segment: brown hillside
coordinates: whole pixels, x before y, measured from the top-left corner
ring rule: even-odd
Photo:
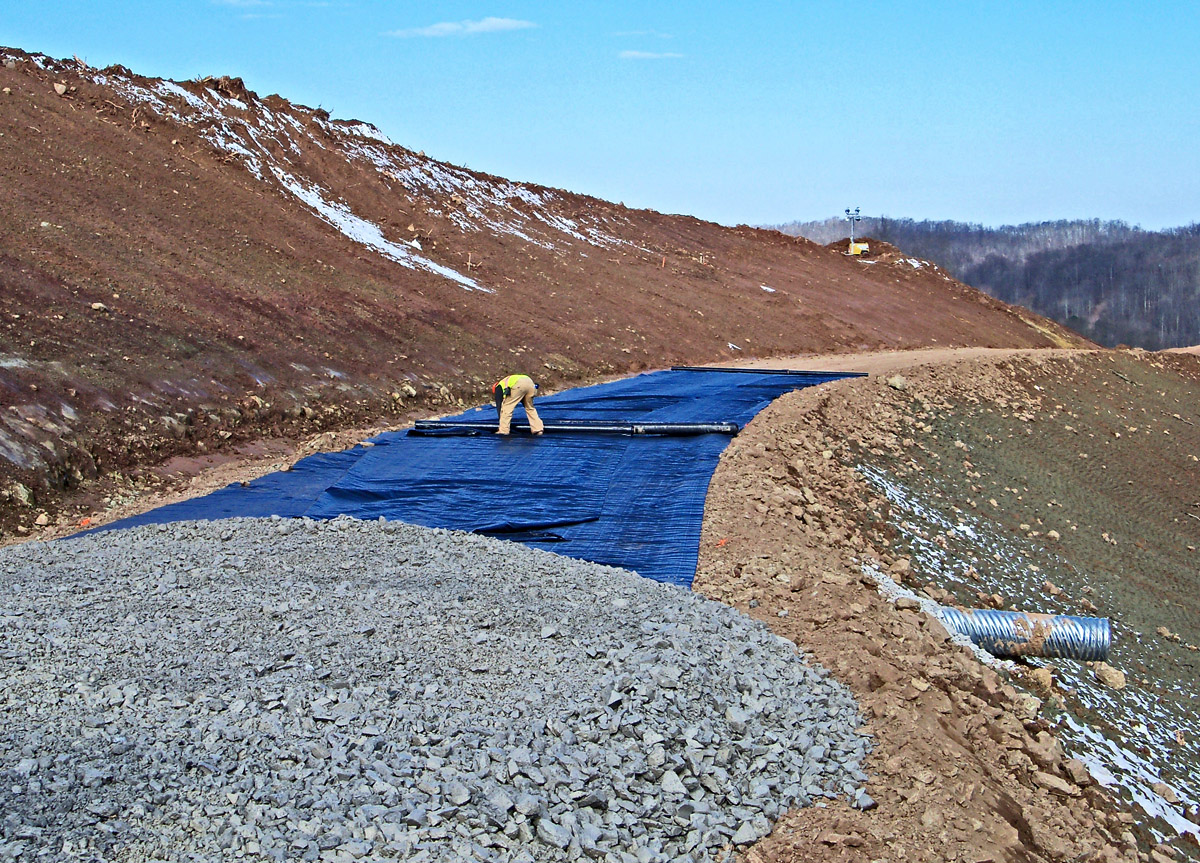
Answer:
[[[1005,306],[931,268],[864,263],[782,234],[639,210],[458,168],[390,143],[372,126],[252,93],[236,78],[173,83],[0,48],[0,157],[4,191],[0,201],[0,487],[5,497],[0,526],[9,531],[95,477],[109,478],[177,456],[231,449],[248,441],[481,402],[492,379],[511,370],[526,370],[553,387],[641,369],[743,357],[936,345],[1046,346],[1081,341],[1048,321]]]

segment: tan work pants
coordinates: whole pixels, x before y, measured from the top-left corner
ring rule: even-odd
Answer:
[[[544,426],[533,405],[533,399],[535,388],[532,380],[527,377],[521,377],[515,382],[509,393],[503,400],[500,411],[499,424],[499,434],[509,434],[512,417],[515,406],[519,403],[523,403],[529,423],[531,432],[539,435],[543,430]]]

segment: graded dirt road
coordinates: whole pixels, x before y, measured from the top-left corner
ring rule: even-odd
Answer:
[[[944,347],[904,350],[830,354],[812,354],[781,358],[753,359],[745,362],[729,361],[725,366],[764,369],[782,369],[844,371],[855,371],[878,375],[909,368],[975,360],[993,360],[1025,355],[1056,356],[1079,353],[1079,349],[963,347]]]

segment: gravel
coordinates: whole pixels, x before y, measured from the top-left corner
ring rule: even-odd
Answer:
[[[728,607],[630,573],[483,537],[387,522],[285,520],[273,518],[158,525],[0,549],[0,860],[353,860],[395,857],[407,860],[709,860],[764,836],[782,811],[832,796],[863,802],[861,762],[870,747],[850,692],[804,661],[792,644]]]

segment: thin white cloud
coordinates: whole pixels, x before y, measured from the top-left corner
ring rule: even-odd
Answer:
[[[669,59],[676,59],[683,58],[684,54],[669,52],[651,52],[631,50],[625,50],[620,52],[618,56],[623,59],[642,59],[646,60]]]
[[[404,38],[417,37],[436,37],[465,36],[486,33],[502,32],[533,28],[537,26],[534,22],[507,18],[490,17],[477,20],[467,20],[455,22],[441,22],[426,27],[396,30],[387,32],[386,35]]]

